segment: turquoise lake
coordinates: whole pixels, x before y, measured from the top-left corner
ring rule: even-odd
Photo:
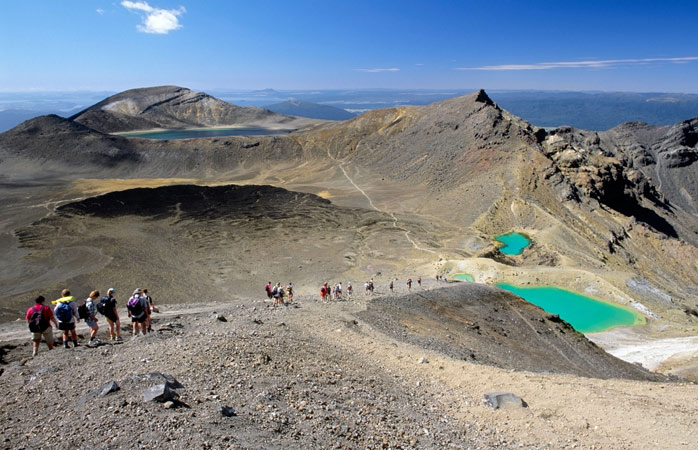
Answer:
[[[451,279],[459,281],[474,282],[474,279],[472,275],[465,273],[460,273],[452,276]]]
[[[495,237],[496,240],[504,244],[505,245],[498,250],[504,254],[515,255],[520,255],[524,248],[530,245],[531,241],[524,235],[520,233],[510,233],[501,235]]]
[[[540,307],[549,313],[558,315],[581,333],[588,333],[604,331],[619,326],[631,326],[642,322],[643,318],[632,310],[588,297],[574,292],[550,286],[522,287],[500,282],[497,286],[511,292]]]
[[[147,132],[124,133],[120,136],[153,139],[182,139],[203,138],[233,136],[250,136],[271,135],[288,134],[291,130],[273,130],[262,128],[222,128],[220,129],[203,129],[181,130],[167,130]]]

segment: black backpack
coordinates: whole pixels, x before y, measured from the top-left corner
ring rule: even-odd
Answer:
[[[113,307],[110,309],[109,307],[111,303],[111,302],[108,296],[103,296],[100,300],[98,304],[96,305],[97,311],[101,314],[105,316],[109,314],[113,311]]]
[[[78,315],[79,319],[84,320],[88,318],[90,316],[86,303],[81,304],[83,305],[78,306]]]
[[[29,321],[29,331],[37,333],[42,333],[48,328],[49,324],[48,320],[44,317],[43,312],[43,307],[37,311],[34,307],[31,317]]]

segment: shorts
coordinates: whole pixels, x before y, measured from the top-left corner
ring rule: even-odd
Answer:
[[[89,317],[85,319],[85,323],[91,328],[97,327],[98,325],[97,321],[92,319],[92,318]]]
[[[41,332],[33,332],[32,335],[32,341],[36,343],[40,343],[42,338],[42,336],[47,344],[53,345],[54,340],[53,338],[53,334],[52,327],[49,326],[45,331]]]
[[[105,316],[105,318],[109,324],[116,324],[114,323],[118,320],[115,317],[113,318]]]
[[[136,322],[140,323],[144,323],[146,320],[148,315],[144,314],[142,316],[138,317],[131,317],[132,321],[132,323],[136,323]]]
[[[60,330],[67,331],[75,330],[75,323],[73,322],[59,322],[58,324],[59,326],[58,327]]]

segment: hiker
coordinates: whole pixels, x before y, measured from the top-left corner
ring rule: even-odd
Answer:
[[[151,316],[152,312],[159,312],[159,309],[154,305],[152,297],[150,296],[147,288],[143,288],[143,295],[146,299],[146,303],[148,304],[147,312],[148,310],[148,315],[146,323],[146,327],[148,332],[152,332],[152,325]]]
[[[265,290],[267,294],[268,299],[271,300],[273,296],[272,289],[271,281],[268,281],[267,285],[265,286]]]
[[[421,276],[418,276],[417,281],[418,286],[421,288],[422,286],[422,281]]]
[[[412,279],[410,278],[408,278],[406,282],[407,288],[408,288],[408,292],[411,291]]]
[[[324,304],[325,301],[325,298],[327,294],[327,283],[326,283],[322,285],[320,291],[321,300]]]
[[[68,289],[64,289],[61,293],[61,298],[60,298],[51,302],[56,305],[54,312],[55,316],[58,321],[58,328],[63,331],[63,342],[64,348],[69,348],[69,338],[72,339],[74,348],[78,346],[76,327],[76,322],[79,322],[77,307],[75,300]]]
[[[392,279],[391,278],[389,285],[389,289],[390,293],[393,293],[394,291],[394,284]]]
[[[128,311],[128,315],[132,320],[132,330],[133,336],[137,336],[139,328],[143,335],[146,335],[146,328],[145,324],[147,317],[148,304],[144,296],[142,295],[143,291],[141,288],[137,288],[133,293],[127,304]]]
[[[370,285],[368,281],[367,280],[364,284],[365,292],[365,296],[371,295],[370,294]]]
[[[286,289],[289,302],[291,302],[293,298],[294,294],[294,291],[292,282],[289,282],[289,283]]]
[[[86,309],[87,315],[84,319],[86,323],[90,328],[90,339],[89,344],[93,345],[100,344],[100,342],[97,338],[97,333],[99,328],[98,323],[96,302],[100,295],[99,291],[93,290],[89,295],[84,304],[84,306]]]
[[[370,295],[372,295],[375,288],[374,281],[372,278],[369,281],[369,291]]]
[[[279,304],[279,294],[280,284],[278,281],[277,284],[273,286],[271,290],[272,296],[274,300],[273,303],[275,306]]]
[[[102,297],[97,305],[97,310],[105,317],[109,327],[109,331],[110,339],[119,342],[124,341],[120,335],[121,331],[120,320],[116,306],[117,302],[114,296],[115,292],[115,288],[108,288],[107,295]]]
[[[281,286],[280,282],[277,282],[276,286],[273,288],[275,289],[274,296],[274,305],[281,304],[283,304],[284,300],[283,301],[284,295],[284,290],[285,290],[283,286]]]
[[[38,354],[39,346],[43,336],[49,350],[52,350],[54,342],[53,337],[53,330],[51,326],[51,321],[58,329],[58,323],[51,308],[44,304],[45,298],[40,295],[34,300],[35,304],[27,310],[25,317],[28,323],[29,329],[32,333],[32,358]]]
[[[352,298],[353,290],[351,283],[352,282],[348,282],[347,285],[346,291],[347,291],[348,298],[350,299]]]
[[[341,300],[342,296],[342,287],[341,282],[338,282],[335,286],[334,290],[335,294],[335,300]]]

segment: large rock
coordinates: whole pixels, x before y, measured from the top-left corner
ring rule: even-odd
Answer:
[[[527,403],[521,398],[512,393],[502,392],[494,392],[485,394],[485,404],[493,408],[494,409],[498,409],[505,406],[528,407]]]
[[[175,390],[170,387],[169,383],[162,383],[164,384],[155,385],[143,392],[143,398],[145,402],[152,401],[156,401],[162,403],[169,401],[175,400],[180,396]]]

